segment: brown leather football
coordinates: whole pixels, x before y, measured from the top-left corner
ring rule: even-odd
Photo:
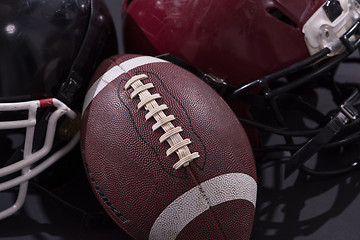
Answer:
[[[244,130],[234,114],[221,97],[205,83],[193,74],[174,64],[155,57],[135,55],[122,55],[109,58],[99,66],[92,79],[85,99],[82,118],[81,145],[84,162],[90,183],[96,196],[112,219],[134,239],[238,239],[249,239],[251,233],[255,209],[257,189],[255,165],[250,145]]]

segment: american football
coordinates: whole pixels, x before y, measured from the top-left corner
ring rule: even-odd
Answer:
[[[147,56],[126,54],[114,56],[103,61],[97,69],[91,81],[85,98],[82,116],[81,147],[84,163],[90,184],[99,201],[115,223],[135,239],[250,239],[255,210],[257,191],[256,171],[251,148],[247,137],[238,119],[222,98],[211,88],[196,76],[181,67],[159,58]]]

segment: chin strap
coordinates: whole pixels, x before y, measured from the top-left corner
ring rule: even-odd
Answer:
[[[348,99],[341,105],[339,111],[335,115],[320,132],[313,137],[292,156],[288,161],[285,166],[285,178],[289,177],[292,173],[307,161],[326,144],[330,142],[345,126],[359,118],[360,112],[360,97],[358,89],[354,89],[352,93]]]

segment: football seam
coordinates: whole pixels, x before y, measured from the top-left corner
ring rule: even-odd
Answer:
[[[176,127],[171,123],[175,119],[174,115],[167,115],[162,111],[168,108],[166,104],[159,105],[156,101],[157,99],[161,98],[161,95],[157,93],[151,94],[148,89],[154,88],[153,83],[143,84],[142,80],[149,78],[146,74],[134,75],[125,85],[123,89],[127,90],[131,87],[133,91],[130,96],[131,99],[138,97],[140,100],[137,107],[138,109],[145,108],[148,112],[145,116],[146,121],[151,117],[155,119],[156,123],[152,126],[152,130],[155,131],[159,128],[162,128],[165,133],[159,138],[160,143],[166,141],[170,146],[166,152],[166,156],[170,156],[172,153],[176,153],[179,157],[179,161],[174,164],[173,167],[176,171],[181,167],[185,167],[189,165],[189,163],[200,156],[198,152],[191,152],[188,146],[191,142],[190,138],[183,139],[180,134],[183,130],[181,126]]]
[[[206,202],[206,203],[208,206],[208,211],[212,212],[211,213],[211,215],[217,224],[216,225],[219,229],[219,230],[222,234],[222,235],[226,240],[226,236],[225,232],[221,226],[221,225],[213,210],[212,203],[211,205],[210,200],[206,193],[206,192],[203,188],[200,181],[197,178],[194,173],[192,169],[190,167],[190,171],[189,171],[192,176],[192,177],[196,182],[197,188],[198,186],[199,191],[203,197]]]
[[[97,183],[94,177],[93,176],[91,171],[87,163],[85,161],[85,168],[88,174],[88,178],[89,178],[91,182],[94,187],[93,189],[101,199],[111,211],[112,212],[124,223],[130,221],[127,217],[116,208],[106,196]]]
[[[119,90],[117,92],[118,96],[118,100],[119,98],[121,104],[127,109],[131,123],[134,129],[141,140],[153,151],[158,162],[162,169],[168,174],[174,177],[181,179],[186,179],[187,177],[187,173],[188,172],[184,171],[184,176],[182,176],[176,175],[171,172],[168,171],[163,165],[160,159],[160,156],[158,152],[155,148],[155,147],[150,144],[142,135],[136,125],[134,119],[133,115],[129,106],[125,103],[120,95],[120,94]],[[121,85],[129,79],[126,78],[122,78],[124,79],[121,79],[118,85],[118,89],[121,89],[123,87],[119,86]],[[126,72],[126,76],[127,74],[130,79],[131,77],[131,75],[130,74]]]
[[[196,180],[195,184],[196,184],[203,198],[207,205],[212,217],[216,223],[216,225],[224,238],[226,239],[226,236],[224,231],[221,226],[221,225],[212,208],[209,198],[206,194],[204,189],[202,187],[198,180],[195,176],[192,170],[193,169],[189,169],[193,179]],[[135,90],[143,86],[146,86],[140,81],[149,77],[145,74],[142,75],[137,73],[137,75],[133,76],[127,83],[124,89],[129,89],[130,86]],[[141,104],[142,99],[146,97],[140,98],[139,96],[140,100],[140,105],[142,108],[145,104]],[[135,84],[136,82],[140,82],[142,83],[137,86],[133,86],[134,82]],[[147,90],[151,88],[143,88],[144,90],[143,89],[144,93],[146,90],[150,95],[151,93]],[[151,95],[153,95],[155,99],[150,98],[151,100],[156,102],[155,93]],[[130,96],[138,95],[137,91],[136,94]],[[165,128],[164,131],[166,132]]]
[[[211,215],[216,222],[217,223],[216,225],[219,229],[225,239],[226,239],[226,236],[224,231],[221,226],[221,225],[214,212],[210,203],[209,197],[206,194],[204,190],[198,180],[195,176],[191,168],[189,172],[191,173],[193,179],[196,180],[195,184],[196,184],[203,198],[208,206],[208,209],[211,213]],[[127,83],[128,86],[123,87],[126,89],[128,89],[128,87],[132,86],[132,81],[128,80],[131,81]],[[183,108],[183,107],[174,96],[173,96],[167,91],[171,96],[173,98],[177,101],[179,105]],[[185,109],[183,109],[189,121],[190,121],[190,119]],[[140,71],[135,73],[137,74],[133,77],[136,77],[136,75],[141,75]],[[165,89],[164,83],[161,81],[160,81],[164,89]],[[134,91],[136,91],[136,87],[133,87]],[[149,77],[143,73],[145,72],[141,72],[147,77],[145,78]],[[191,123],[191,128],[193,131],[193,127]],[[134,82],[138,80],[133,80]],[[206,147],[203,144],[204,148]],[[143,91],[147,91],[147,88],[146,90]],[[200,138],[199,136],[196,137]]]
[[[203,149],[203,157],[204,159],[203,164],[198,164],[196,160],[192,162],[196,165],[197,169],[204,170],[207,160],[207,149],[202,139],[195,130],[190,117],[184,106],[181,103],[167,88],[164,83],[157,74],[147,71],[136,71],[135,74],[140,74],[144,73],[147,74],[152,75],[158,80],[161,85],[163,89],[181,108],[183,112],[186,116],[186,118],[189,124],[190,128],[192,132],[196,137],[200,143]]]
[[[156,102],[156,100],[161,96],[157,97],[156,98],[156,93],[152,94],[147,90],[153,88],[153,86],[148,85],[148,87],[143,87],[148,84],[144,84],[140,81],[149,77],[145,74],[139,74],[139,72],[137,72],[132,78],[128,80],[128,81],[124,87],[125,91],[131,87],[134,89],[133,92],[136,91],[136,93],[134,94],[130,94],[130,98],[134,98],[135,96],[139,97],[140,101],[138,105],[138,109],[139,109],[143,107],[148,103],[141,103],[143,99],[147,97],[143,97],[138,96],[140,92],[149,92],[147,93],[154,97],[149,98],[149,102],[151,101]],[[204,200],[208,206],[208,209],[211,213],[211,215],[216,222],[216,226],[218,227],[224,238],[226,238],[226,236],[223,229],[222,228],[220,223],[213,211],[209,198],[206,194],[204,190],[191,169],[190,168],[190,172],[191,174],[193,179],[196,180],[195,184],[196,184]],[[140,82],[141,84],[133,86],[136,82]],[[163,88],[165,88],[164,83],[160,82],[163,86]],[[141,91],[137,91],[138,88],[142,88]],[[165,132],[166,134],[166,129],[163,129]],[[191,127],[193,131],[193,126],[191,126]],[[149,111],[150,110],[145,108],[145,109]],[[181,139],[183,138],[179,135]],[[187,118],[188,116],[186,112]],[[171,146],[170,142],[169,145]]]

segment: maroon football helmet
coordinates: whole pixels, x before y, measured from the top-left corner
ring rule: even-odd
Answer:
[[[309,54],[302,30],[305,24],[314,13],[323,5],[325,1],[298,1],[270,0],[240,1],[236,0],[226,1],[199,1],[195,3],[191,1],[156,1],[134,0],[123,6],[126,13],[125,36],[125,45],[128,52],[148,52],[153,54],[170,53],[195,65],[204,71],[213,73],[217,76],[225,79],[227,83],[239,87],[261,77],[265,76],[307,58]]]
[[[220,91],[245,125],[249,126],[247,131],[255,150],[260,152],[277,151],[288,151],[295,153],[287,165],[287,174],[291,173],[317,152],[325,148],[343,146],[358,139],[359,135],[354,129],[358,122],[358,84],[337,81],[337,70],[340,63],[352,61],[348,56],[358,48],[359,33],[360,0],[324,0],[318,1],[288,0],[244,0],[214,1],[134,0],[125,2],[123,7],[124,21],[124,43],[127,52],[157,55],[169,53],[187,62],[201,72],[205,72],[204,79]],[[285,141],[273,146],[265,146],[269,133],[284,136]],[[320,104],[318,92],[323,90],[331,94],[330,100],[326,100],[325,108]],[[330,174],[342,172],[357,166],[357,162],[341,170],[327,171],[319,174]],[[257,138],[259,131],[263,137],[259,143]],[[304,167],[309,172],[316,173]]]

